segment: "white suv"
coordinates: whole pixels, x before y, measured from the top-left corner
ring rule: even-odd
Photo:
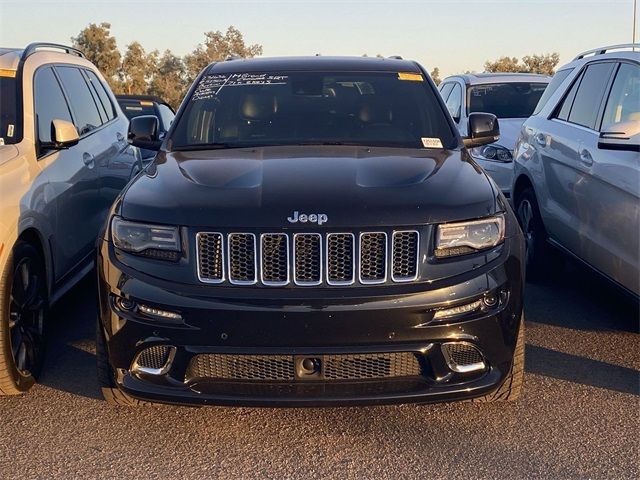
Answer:
[[[523,122],[530,116],[550,81],[550,77],[544,75],[520,73],[480,73],[449,76],[440,84],[439,90],[453,119],[462,135],[467,136],[469,114],[477,112],[491,113],[499,119],[500,131],[500,140],[496,143],[470,149],[470,154],[491,177],[506,197],[510,196],[513,174],[512,153]]]
[[[46,313],[49,306],[94,266],[96,238],[115,197],[142,166],[138,149],[128,145],[126,136],[129,123],[98,70],[75,49],[57,44],[30,44],[26,49],[0,49],[0,384],[0,395],[16,394],[26,391],[32,386],[43,360]]]
[[[559,69],[540,101],[533,115],[524,123],[515,152],[513,195],[514,205],[527,240],[527,255],[528,271],[535,276],[545,272],[556,263],[549,260],[549,243],[574,256],[636,296],[640,294],[639,243],[640,221],[640,44],[605,47],[580,54],[570,63]]]

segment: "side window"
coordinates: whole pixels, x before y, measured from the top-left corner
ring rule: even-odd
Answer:
[[[95,73],[89,70],[84,70],[91,84],[99,99],[103,106],[107,116],[107,120],[110,120],[116,117],[114,107],[103,83],[99,79]]]
[[[71,122],[72,120],[70,112],[62,91],[53,71],[49,66],[38,70],[35,76],[34,83],[34,93],[35,111],[38,141],[42,143],[48,143],[52,141],[51,134],[52,121],[55,119],[65,120]]]
[[[69,100],[74,116],[76,128],[81,136],[100,126],[102,122],[96,103],[82,74],[78,68],[70,67],[56,67]]]
[[[565,97],[556,116],[558,118],[562,120],[567,121],[579,86],[580,86],[584,72],[581,72],[576,78],[574,82]]]
[[[597,63],[588,66],[583,76],[575,96],[568,119],[569,122],[584,126],[588,128],[595,129],[595,125],[602,99],[613,68],[614,64],[610,63]]]
[[[172,110],[167,106],[159,103],[158,108],[164,129],[167,132],[175,116]]]
[[[440,94],[445,101],[446,101],[454,85],[453,83],[449,82],[442,85],[441,84],[440,90]]]
[[[460,120],[462,103],[462,90],[461,86],[457,83],[455,83],[451,93],[446,101],[446,105],[449,112],[453,118],[456,122]]]
[[[604,111],[604,115],[601,123],[601,127],[606,127],[616,123],[628,121],[640,121],[640,66],[633,64],[622,63],[618,71],[614,82]]]
[[[537,115],[547,102],[548,100],[559,87],[565,79],[574,69],[572,68],[568,68],[563,70],[559,70],[553,77],[551,81],[548,85],[543,94],[539,100],[533,113],[533,115]]]
[[[106,110],[102,102],[99,98],[95,87],[92,83],[88,77],[86,70],[82,69],[81,72],[85,81],[86,81],[89,86],[91,93],[97,108],[98,108],[99,114],[101,118],[101,124],[105,123],[110,119],[108,119]]]

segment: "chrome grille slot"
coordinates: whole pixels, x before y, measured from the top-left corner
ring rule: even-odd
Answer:
[[[257,282],[256,273],[257,268],[256,255],[256,239],[254,234],[250,233],[232,233],[228,235],[228,259],[229,281],[234,284],[243,284],[241,285],[253,284]]]
[[[294,282],[298,285],[317,285],[321,283],[322,273],[322,240],[320,234],[312,233],[301,233],[294,235]]]
[[[261,264],[261,280],[263,284],[273,286],[281,286],[289,283],[289,254],[288,235],[281,233],[269,233],[261,235],[261,248],[260,252]]]
[[[398,282],[413,281],[417,279],[418,273],[418,265],[419,233],[413,229],[409,231],[397,231],[393,233],[392,270],[392,280]]]
[[[208,283],[219,283],[224,281],[223,240],[223,236],[221,233],[201,232],[197,234],[197,238],[198,274],[200,281]]]
[[[360,234],[360,263],[359,278],[361,283],[366,284],[385,283],[387,275],[387,235],[383,232],[368,232]]]
[[[326,259],[327,281],[330,285],[348,285],[354,283],[355,259],[355,242],[354,235],[350,233],[331,233],[327,235],[327,250]]]

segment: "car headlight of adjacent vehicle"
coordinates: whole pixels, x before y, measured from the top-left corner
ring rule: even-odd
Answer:
[[[507,163],[513,160],[512,152],[508,149],[500,145],[494,144],[487,145],[470,149],[471,156],[476,159],[496,162]]]
[[[503,213],[493,216],[477,220],[443,224],[437,225],[435,256],[441,258],[449,257],[482,251],[496,246],[503,242],[505,233],[505,218]]]
[[[128,221],[118,217],[113,217],[111,224],[111,235],[114,246],[123,251],[133,254],[161,260],[166,260],[175,261],[179,259],[181,251],[181,246],[179,230],[177,226],[170,226],[152,225],[141,223]]]

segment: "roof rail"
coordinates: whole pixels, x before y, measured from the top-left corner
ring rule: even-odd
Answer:
[[[24,50],[22,56],[22,60],[24,60],[34,53],[40,49],[48,49],[55,50],[53,49],[61,50],[68,54],[75,55],[82,58],[86,58],[84,54],[80,50],[76,48],[59,44],[43,42],[36,42],[28,45]]]
[[[387,58],[392,59],[403,60],[403,57],[399,55],[392,55]]]
[[[622,44],[607,46],[602,47],[586,51],[576,56],[573,61],[581,59],[587,56],[596,55],[601,55],[611,51],[616,50],[630,49],[633,51],[640,50],[640,43],[628,43],[626,44]]]

